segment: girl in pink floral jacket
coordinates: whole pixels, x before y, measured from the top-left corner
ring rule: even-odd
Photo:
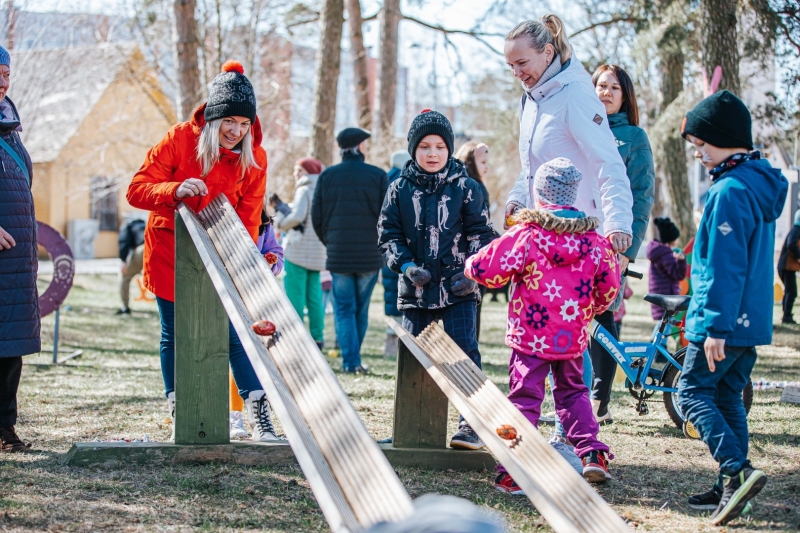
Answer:
[[[616,256],[607,240],[595,231],[599,223],[596,217],[587,217],[572,206],[581,176],[568,159],[558,158],[542,165],[535,174],[536,210],[523,210],[514,216],[515,225],[505,234],[468,259],[464,275],[493,289],[511,282],[506,341],[511,349],[509,398],[534,425],[538,424],[547,375],[552,368],[555,382],[553,393],[557,411],[577,455],[582,458],[584,475],[590,482],[602,482],[609,478],[606,455],[608,447],[597,439],[599,427],[593,414],[587,388],[582,379],[583,355],[590,337],[588,327],[594,315],[604,312],[614,301],[620,286],[620,274]],[[518,487],[500,466],[500,474],[495,484],[499,490],[514,493]]]

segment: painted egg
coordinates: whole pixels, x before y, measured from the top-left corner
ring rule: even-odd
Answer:
[[[499,437],[505,440],[513,440],[517,439],[518,435],[516,429],[510,425],[505,424],[500,426],[496,429],[496,433],[497,433]]]
[[[276,333],[276,326],[272,323],[266,320],[260,320],[253,323],[252,328],[254,332],[258,335],[263,336],[270,336]]]
[[[264,255],[267,262],[269,265],[273,265],[277,263],[278,261],[278,257],[275,253],[270,252]]]

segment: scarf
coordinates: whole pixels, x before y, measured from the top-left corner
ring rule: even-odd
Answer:
[[[563,67],[561,63],[560,55],[557,54],[540,78],[532,88],[526,91],[531,98],[533,98],[532,93],[536,89],[560,73]]]
[[[402,172],[402,176],[411,180],[424,189],[426,193],[430,194],[436,191],[446,183],[462,177],[467,177],[465,168],[461,162],[455,158],[451,157],[445,165],[442,170],[436,173],[431,173],[427,172],[420,167],[415,160],[409,160],[406,164]]]
[[[738,153],[733,155],[709,171],[712,182],[719,178],[723,174],[731,170],[742,163],[748,161],[761,159],[761,153],[757,150],[747,153]]]

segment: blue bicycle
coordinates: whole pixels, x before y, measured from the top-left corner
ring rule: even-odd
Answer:
[[[613,338],[605,328],[594,320],[589,328],[592,338],[601,345],[620,365],[626,376],[626,385],[630,393],[637,401],[636,411],[642,416],[648,414],[647,400],[658,392],[662,393],[665,406],[672,421],[688,438],[700,438],[695,429],[686,419],[679,406],[677,385],[682,369],[686,350],[685,346],[673,353],[666,348],[666,340],[671,336],[680,334],[683,330],[681,323],[674,319],[676,314],[688,308],[691,296],[671,296],[647,294],[644,300],[664,309],[665,313],[650,342],[620,342]],[[746,410],[749,414],[753,399],[753,383],[749,381],[743,392],[743,401]],[[676,326],[677,332],[664,334],[668,326]]]

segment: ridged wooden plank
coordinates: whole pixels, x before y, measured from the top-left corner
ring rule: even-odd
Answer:
[[[624,522],[584,479],[562,458],[540,433],[437,324],[433,323],[415,338],[394,320],[388,319],[390,325],[480,437],[492,453],[503,465],[554,530],[560,532],[590,532],[607,533],[629,531]],[[505,424],[513,426],[522,438],[514,445],[498,436],[495,429]]]
[[[197,216],[184,207],[180,215],[197,223],[193,237],[197,246],[207,251],[204,261],[236,330],[285,430],[288,438],[324,512],[323,502],[334,507],[329,523],[334,530],[358,531],[378,522],[399,520],[412,512],[411,501],[393,469],[358,417],[333,372],[316,345],[227,199],[222,194]],[[272,340],[255,335],[249,326],[257,319],[267,319],[276,324],[278,332]]]

